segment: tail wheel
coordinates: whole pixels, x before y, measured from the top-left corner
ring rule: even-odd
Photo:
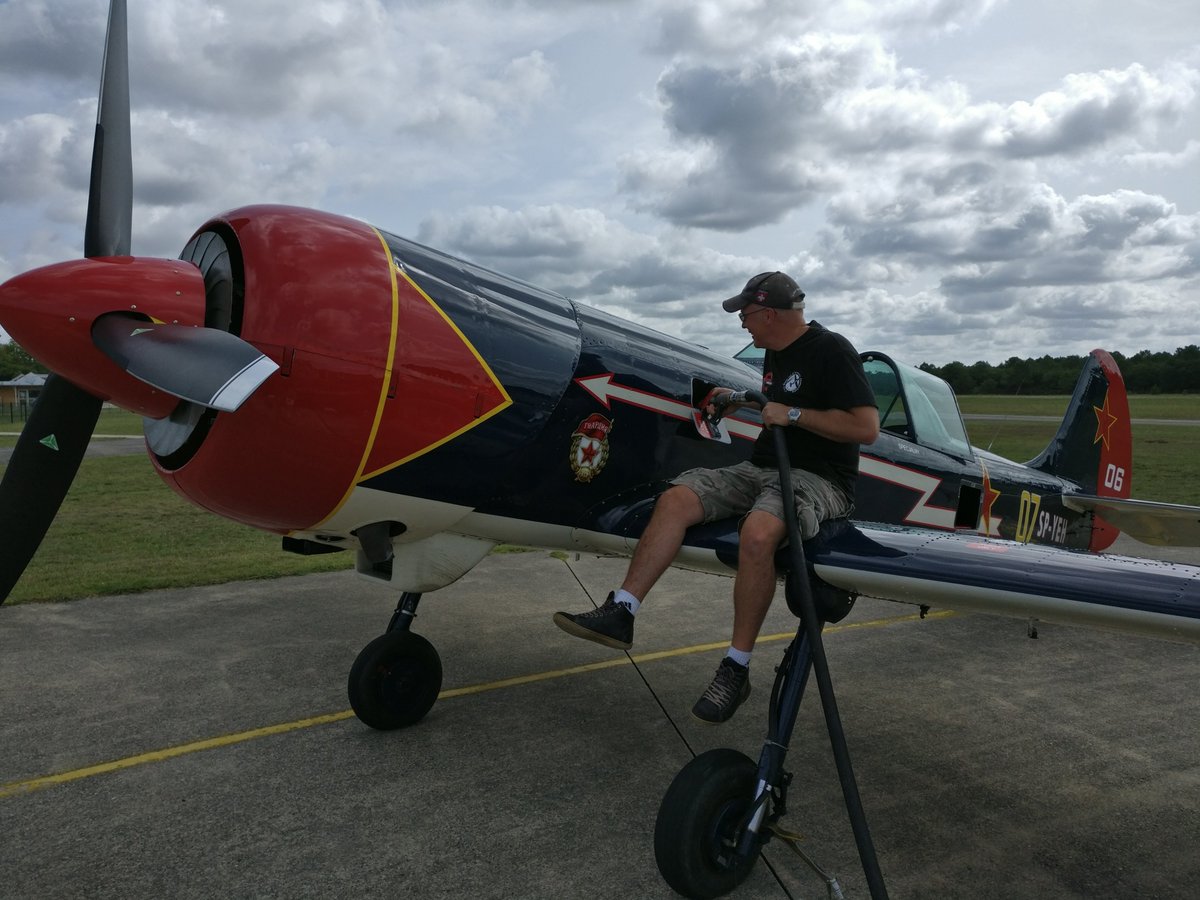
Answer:
[[[439,694],[442,682],[442,668],[439,656],[430,642],[421,636],[409,631],[391,631],[375,639],[360,652],[351,669],[348,681],[349,700],[358,718],[367,725],[378,730],[391,730],[416,723],[431,709]]]
[[[720,748],[705,752],[693,760],[678,773],[661,802],[655,830],[655,855],[659,870],[667,884],[681,895],[691,898],[713,898],[731,892],[747,878],[758,856],[758,847],[748,857],[737,854],[737,846],[742,836],[741,824],[753,802],[758,768],[749,757],[735,750]]]

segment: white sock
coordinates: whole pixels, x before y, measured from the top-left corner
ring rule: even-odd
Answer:
[[[736,649],[731,645],[727,651],[726,656],[743,667],[748,667],[752,655],[752,651],[744,651]]]
[[[614,603],[622,603],[626,605],[632,614],[636,614],[641,604],[639,600],[633,595],[622,588],[615,592]]]

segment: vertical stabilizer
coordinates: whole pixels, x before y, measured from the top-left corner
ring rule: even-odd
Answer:
[[[1132,435],[1128,402],[1123,378],[1115,361],[1109,353],[1098,349],[1092,351],[1085,363],[1059,430],[1045,450],[1026,465],[1078,484],[1080,492],[1102,496],[1128,498],[1131,492],[1132,464]],[[1116,528],[1097,516],[1093,523],[1090,550],[1097,551],[1107,548],[1120,532]]]

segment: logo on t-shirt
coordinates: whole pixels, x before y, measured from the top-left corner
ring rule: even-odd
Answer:
[[[784,384],[785,391],[789,393],[795,393],[800,389],[802,382],[802,375],[796,371],[789,375]]]

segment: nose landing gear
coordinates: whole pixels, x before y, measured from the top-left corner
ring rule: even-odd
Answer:
[[[348,681],[349,700],[358,718],[370,727],[380,730],[391,730],[414,724],[425,716],[436,701],[442,685],[442,668],[439,654],[428,640],[410,630],[421,594],[403,593],[386,632],[369,643],[359,654],[350,670]]]

